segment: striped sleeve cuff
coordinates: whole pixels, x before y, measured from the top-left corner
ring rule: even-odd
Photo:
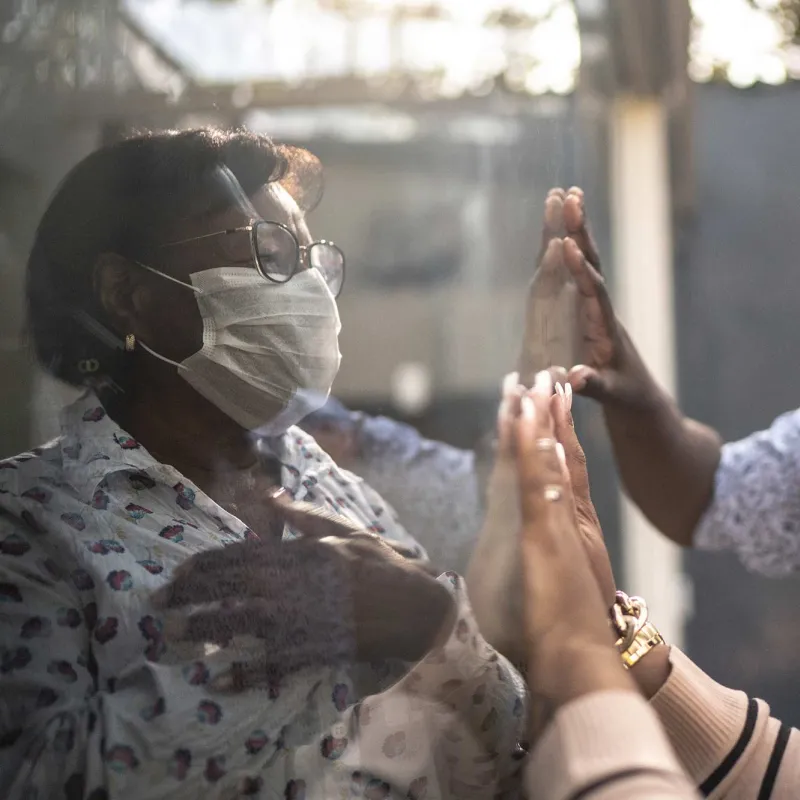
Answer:
[[[589,694],[570,703],[559,710],[531,755],[526,770],[526,786],[530,800],[562,800],[578,795],[590,788],[637,772],[660,774],[680,783],[683,773],[656,716],[645,700],[635,692],[608,691]]]
[[[760,737],[769,716],[756,700],[749,700],[745,693],[723,687],[708,676],[679,650],[672,646],[670,654],[671,674],[664,686],[649,702],[658,716],[681,764],[689,777],[707,795],[717,789],[735,769],[741,756],[751,742]]]

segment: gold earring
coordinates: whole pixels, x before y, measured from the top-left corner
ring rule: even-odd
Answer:
[[[136,344],[135,334],[130,333],[125,336],[125,348],[126,352],[134,352]]]

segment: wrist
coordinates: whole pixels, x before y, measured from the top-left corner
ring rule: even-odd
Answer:
[[[619,654],[623,665],[633,678],[642,693],[648,700],[656,694],[668,679],[670,672],[669,650],[657,628],[649,620],[649,614],[646,602],[640,597],[630,597],[624,592],[617,589],[615,602],[609,612],[610,626],[616,637],[615,648]]]
[[[602,404],[603,416],[615,449],[630,447],[641,448],[645,443],[650,444],[653,440],[662,441],[666,439],[670,441],[682,439],[684,424],[684,416],[674,400],[648,375],[647,380],[635,379],[636,388]]]
[[[618,655],[609,641],[601,641],[595,636],[589,640],[577,638],[556,643],[551,646],[544,642],[529,653],[527,674],[529,686],[534,693],[554,708],[560,707],[584,695],[599,691],[616,690],[636,690],[636,685],[623,668]]]
[[[604,410],[612,416],[616,416],[621,412],[628,414],[635,412],[643,418],[648,418],[654,415],[671,415],[678,409],[672,398],[657,381],[648,368],[621,323],[617,319],[618,335],[612,369],[620,378],[619,385],[623,388],[610,396],[608,401],[603,403]]]
[[[645,699],[650,700],[658,693],[668,680],[671,673],[670,648],[667,644],[659,644],[628,671]]]

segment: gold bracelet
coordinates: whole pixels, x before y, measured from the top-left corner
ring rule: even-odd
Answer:
[[[622,591],[617,591],[615,604],[611,607],[609,615],[609,622],[617,637],[616,646],[620,653],[632,645],[636,633],[647,623],[649,614],[646,602],[641,597],[630,597]]]
[[[616,601],[610,610],[609,621],[618,638],[614,644],[619,652],[625,668],[629,669],[654,648],[658,645],[664,643],[663,638],[653,624],[648,622],[648,609],[645,601],[639,597],[630,597],[619,590],[616,595]]]
[[[630,669],[644,657],[648,653],[657,646],[664,643],[664,639],[655,626],[651,623],[646,623],[636,634],[632,644],[620,654],[625,669]]]

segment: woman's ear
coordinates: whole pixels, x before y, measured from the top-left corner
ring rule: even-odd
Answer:
[[[143,300],[142,295],[143,285],[140,270],[125,259],[115,254],[105,253],[99,256],[95,262],[93,276],[93,289],[101,307],[114,328],[124,335],[128,333],[138,334],[137,324],[141,317],[140,305]]]

